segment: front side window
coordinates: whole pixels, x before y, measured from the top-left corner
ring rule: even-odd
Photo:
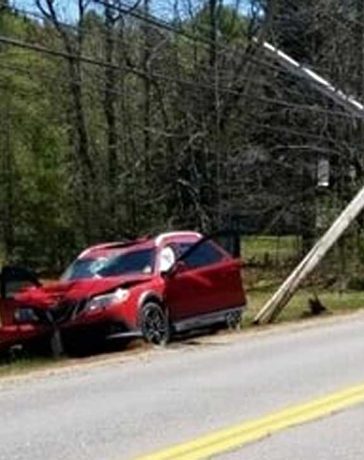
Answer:
[[[218,262],[222,260],[224,256],[215,246],[211,241],[205,241],[197,246],[195,243],[180,243],[176,244],[179,257],[181,257],[185,264],[190,268],[196,268],[210,265]],[[183,254],[190,249],[191,251],[184,259]],[[197,248],[191,249],[195,244]]]

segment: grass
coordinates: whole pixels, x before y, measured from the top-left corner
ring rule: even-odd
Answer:
[[[317,290],[305,288],[298,291],[280,314],[276,321],[280,322],[285,321],[295,321],[310,316],[310,311],[308,303],[309,298],[314,298],[316,294],[320,301],[327,309],[329,313],[336,314],[354,311],[364,307],[364,291],[346,291],[342,292],[322,289],[323,290]],[[268,289],[254,289],[249,292],[248,299],[248,311],[244,322],[246,326],[250,324],[255,316],[265,303],[276,290],[268,287]]]
[[[295,236],[281,236],[279,237],[275,236],[266,235],[262,236],[250,236],[242,238],[242,252],[244,259],[248,261],[253,260],[262,263],[268,260],[274,262],[280,262],[297,257],[300,249],[300,239]]]
[[[27,356],[21,353],[17,355],[12,355],[8,356],[0,357],[0,378],[4,376],[13,376],[29,372],[33,370],[38,370],[43,368],[48,369],[56,365],[60,362],[60,359],[56,359],[49,357]]]
[[[268,236],[254,236],[246,238],[242,241],[243,256],[247,264],[245,271],[245,286],[248,293],[249,311],[246,316],[245,325],[249,326],[256,314],[275,291],[298,262],[301,247],[301,240],[295,236]],[[318,296],[322,304],[333,314],[353,311],[364,307],[364,278],[361,271],[354,267],[347,266],[347,272],[343,273],[336,261],[328,256],[325,263],[305,282],[305,286],[296,292],[291,300],[278,317],[276,321],[294,321],[310,315],[309,300]],[[344,279],[348,289],[338,289]]]

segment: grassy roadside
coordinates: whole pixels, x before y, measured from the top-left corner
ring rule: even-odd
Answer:
[[[64,363],[66,362],[66,358],[62,359],[56,359],[49,357],[28,356],[19,354],[19,356],[3,357],[2,359],[0,356],[0,378],[5,377],[14,376],[30,372],[35,370],[46,369],[50,369],[59,365],[61,362]]]
[[[327,309],[329,314],[349,313],[364,307],[364,267],[358,263],[357,257],[349,258],[344,267],[337,259],[337,255],[333,249],[327,256],[320,266],[305,282],[303,287],[296,292],[294,296],[278,317],[276,322],[291,321],[297,321],[302,318],[310,317],[309,299],[313,299],[317,296],[321,302]],[[300,248],[302,243],[297,236],[284,236],[278,237],[266,235],[248,237],[242,240],[242,252],[247,265],[245,272],[245,285],[248,293],[249,309],[244,322],[245,326],[249,326],[257,313],[271,296],[301,259],[303,255]]]
[[[342,293],[323,289],[315,292],[309,288],[299,290],[276,321],[279,323],[284,322],[297,322],[298,320],[311,317],[308,306],[308,299],[317,294],[320,300],[327,308],[329,314],[336,315],[353,312],[364,307],[364,292],[360,291],[346,291]],[[41,357],[34,355],[26,355],[19,353],[9,358],[0,358],[0,378],[25,374],[35,370],[50,369],[61,366],[66,366],[72,362],[74,362],[74,358],[63,357],[62,359],[54,359],[50,357]],[[252,320],[264,303],[273,293],[276,286],[270,286],[265,288],[251,289],[248,296],[249,307],[243,321],[243,328],[242,333],[252,328]],[[94,359],[97,355],[94,357],[87,357],[86,361]],[[136,344],[136,349],[140,349],[140,345]],[[99,355],[97,359],[101,359]]]
[[[313,298],[317,295],[321,303],[326,307],[329,314],[338,314],[354,312],[364,307],[364,291],[346,291],[342,292],[322,289],[320,290],[314,290],[310,288],[305,288],[298,291],[276,320],[277,322],[292,321],[297,321],[311,316],[308,302],[309,298]],[[249,328],[254,317],[274,292],[272,287],[268,289],[257,289],[249,291],[248,300],[248,310],[244,320],[244,326]]]

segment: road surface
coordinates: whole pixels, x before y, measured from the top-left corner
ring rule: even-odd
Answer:
[[[265,460],[281,460],[285,459],[304,460],[362,460],[364,456],[363,434],[364,420],[364,407],[358,407],[331,416],[314,423],[307,424],[287,430],[256,443],[249,445],[230,454],[226,454],[216,458],[223,460]]]
[[[40,460],[49,459],[106,460],[131,459],[197,438],[203,435],[262,417],[364,383],[364,313],[354,315],[289,326],[277,326],[267,331],[197,338],[171,345],[165,350],[149,350],[133,355],[120,353],[101,362],[36,374],[21,378],[0,380],[0,460]],[[322,460],[341,458],[348,460],[364,458],[364,446],[362,431],[364,424],[364,405],[357,404],[338,413],[310,423],[282,431],[260,441],[215,457],[225,459],[272,460],[285,458],[306,459],[311,457]]]

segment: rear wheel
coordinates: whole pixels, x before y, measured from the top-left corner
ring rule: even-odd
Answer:
[[[147,343],[151,343],[155,345],[165,345],[169,342],[171,335],[171,329],[168,317],[168,315],[162,308],[158,303],[152,302],[147,302],[143,307],[141,313],[141,328],[143,336]]]

